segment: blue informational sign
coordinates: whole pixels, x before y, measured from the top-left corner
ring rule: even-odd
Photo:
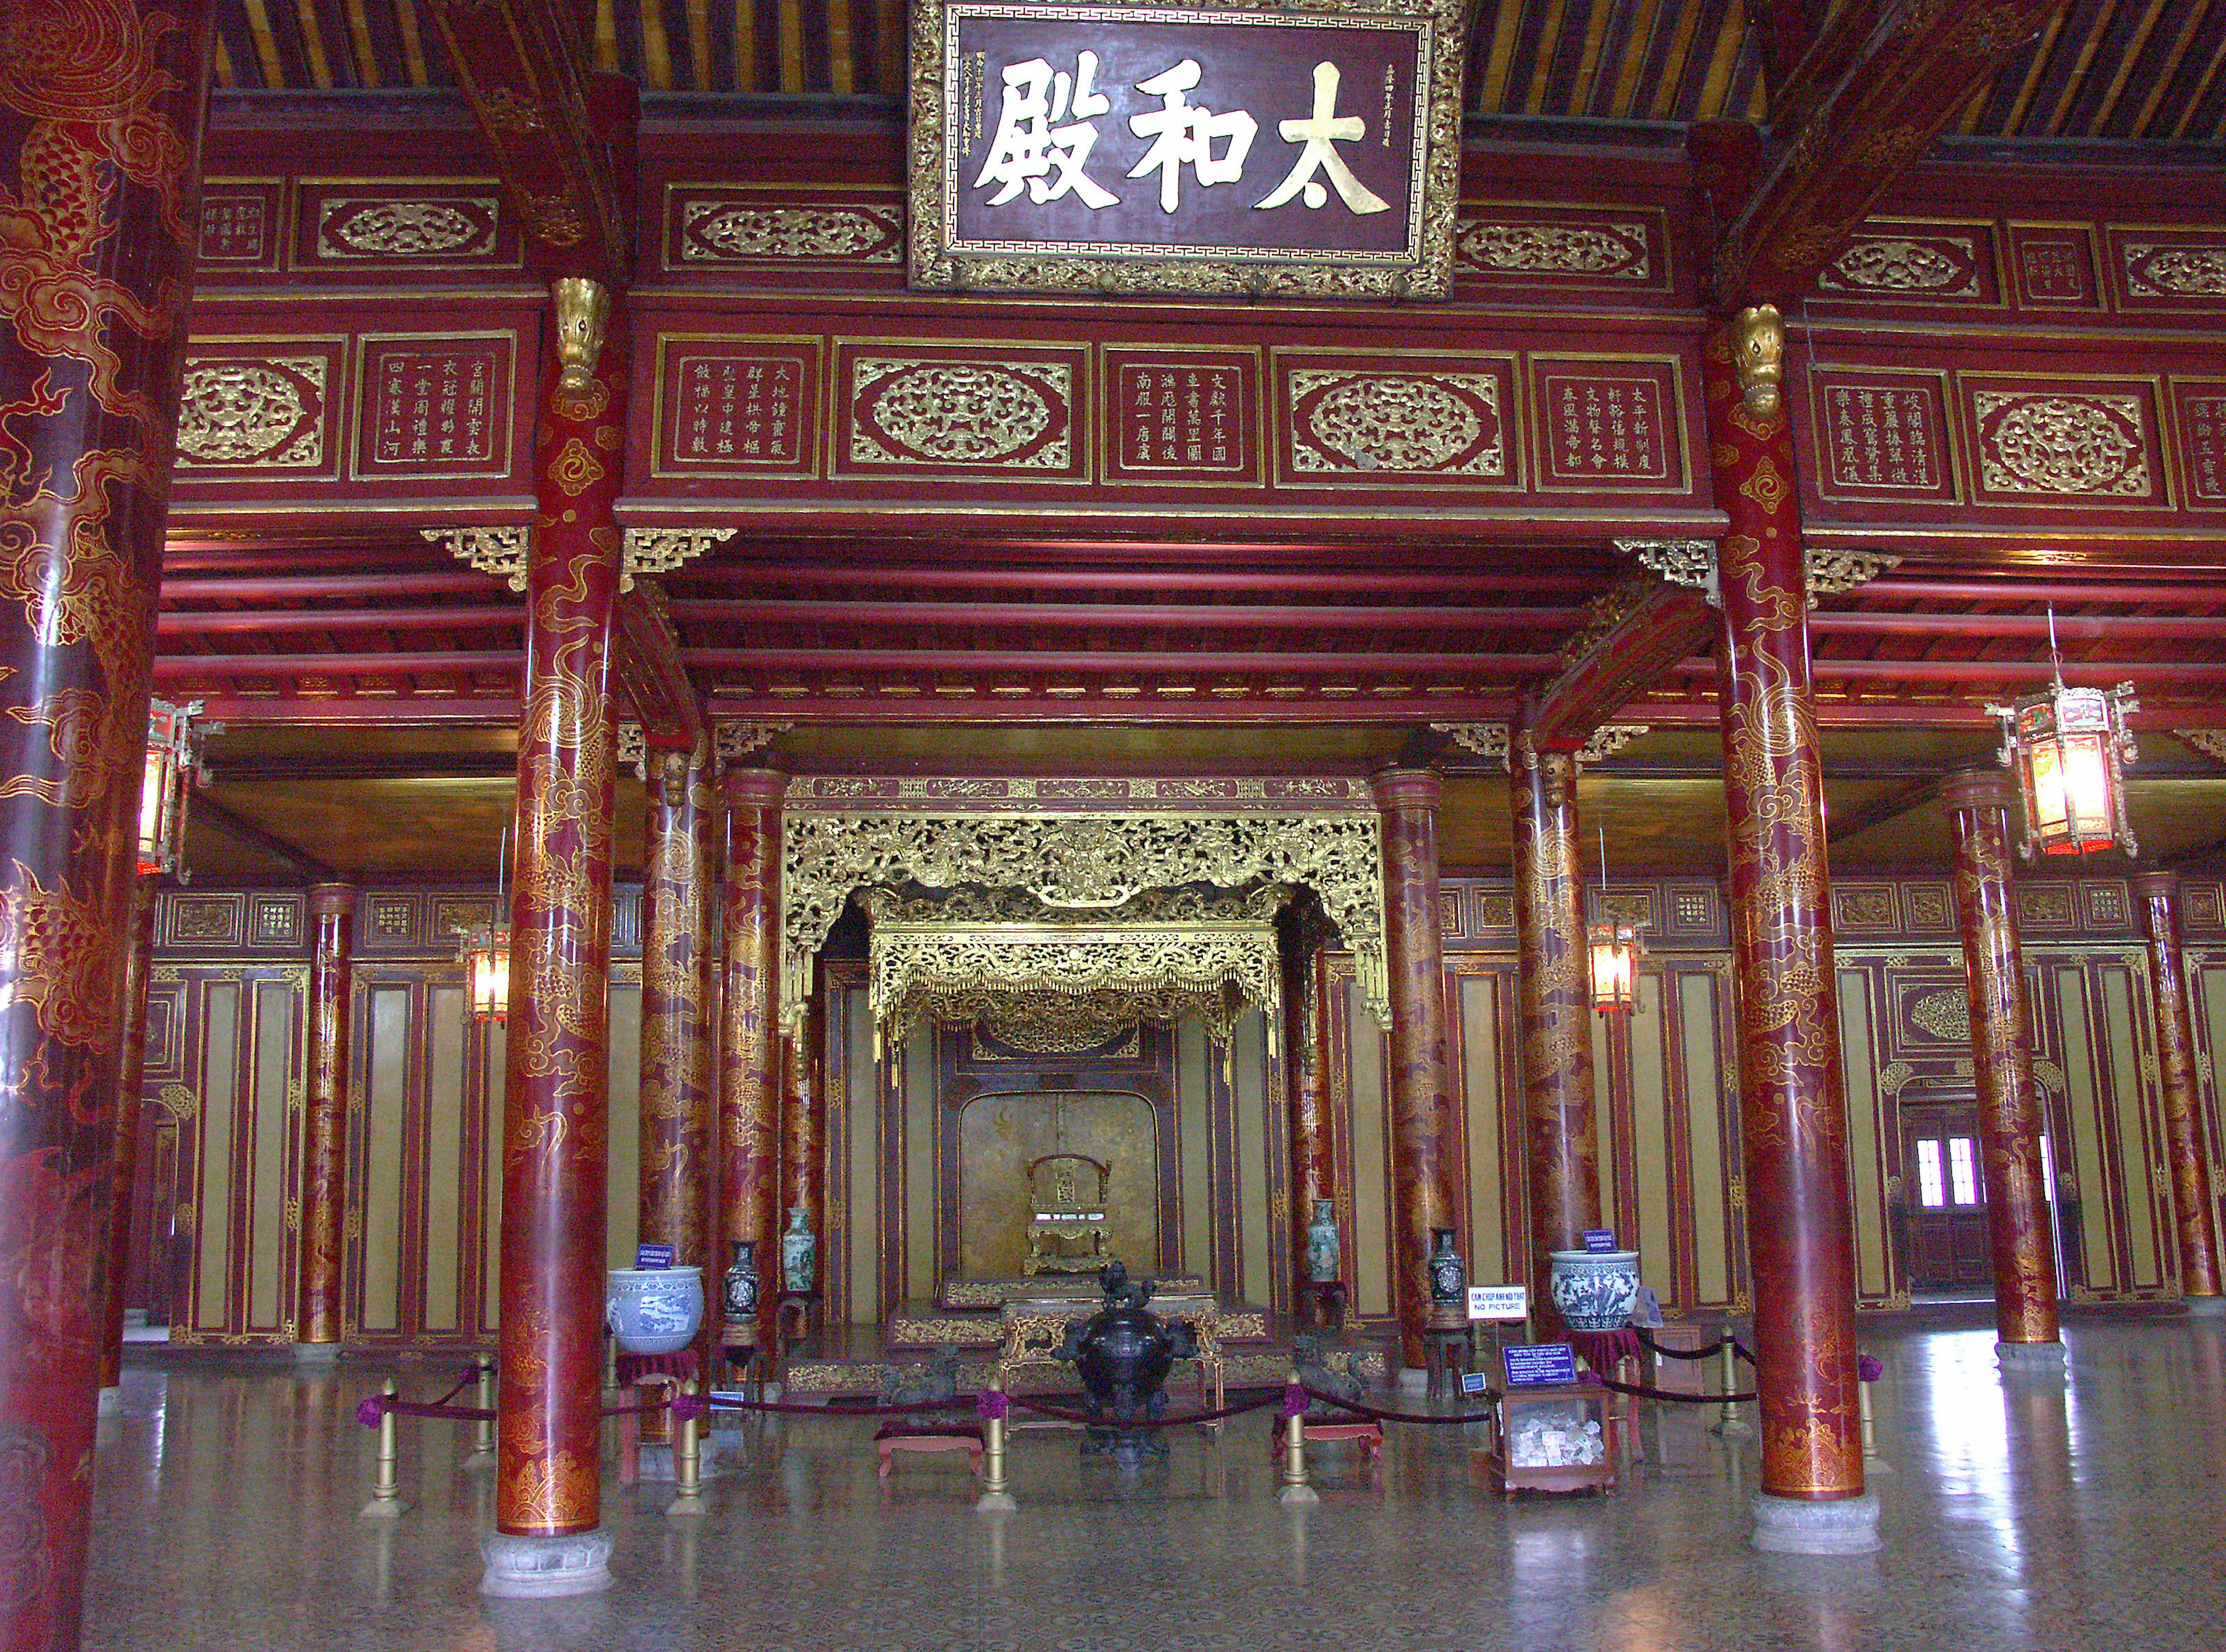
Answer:
[[[1614,1231],[1606,1229],[1587,1229],[1581,1233],[1587,1252],[1594,1254],[1612,1253],[1619,1249]]]
[[[1530,1387],[1574,1383],[1576,1379],[1574,1350],[1568,1344],[1515,1344],[1502,1350],[1507,1381],[1510,1387]]]
[[[644,1242],[638,1244],[635,1267],[639,1269],[669,1269],[674,1265],[676,1253],[674,1246]]]
[[[1487,1374],[1480,1372],[1467,1371],[1461,1373],[1461,1386],[1464,1395],[1485,1393],[1489,1387]]]

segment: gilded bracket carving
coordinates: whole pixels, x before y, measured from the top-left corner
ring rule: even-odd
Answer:
[[[604,344],[611,305],[610,290],[600,282],[583,277],[560,277],[551,283],[556,347],[561,365],[560,384],[563,391],[576,395],[589,391]],[[576,232],[558,245],[569,245],[579,238]]]
[[[1733,321],[1733,365],[1746,410],[1761,418],[1772,418],[1781,411],[1784,335],[1781,314],[1775,305],[1765,304],[1741,310]]]
[[[1456,744],[1490,762],[1495,762],[1504,771],[1508,769],[1510,736],[1510,724],[1497,722],[1473,722],[1456,723],[1434,722],[1429,725],[1431,731],[1448,734]]]
[[[2216,761],[2226,765],[2226,729],[2175,729],[2170,731],[2174,737]]]
[[[780,734],[794,726],[788,721],[722,721],[714,725],[715,754],[721,766],[742,764]]]
[[[640,723],[634,721],[620,721],[616,728],[614,757],[619,765],[632,765],[638,779],[647,782],[647,751],[645,730]]]
[[[1649,539],[1615,539],[1614,550],[1631,556],[1669,582],[1700,590],[1710,606],[1720,607],[1715,543],[1706,539],[1647,540]]]
[[[737,530],[732,526],[717,528],[650,529],[630,528],[625,531],[620,590],[633,590],[636,578],[670,573],[733,537]]]
[[[531,543],[531,529],[522,526],[421,528],[421,536],[478,571],[506,580],[512,591],[523,593],[526,586],[526,568]]]
[[[1810,548],[1806,550],[1806,584],[1809,598],[1841,594],[1867,582],[1902,562],[1898,554],[1861,549],[1827,550]]]
[[[1605,724],[1595,729],[1576,753],[1576,759],[1580,764],[1597,762],[1613,756],[1633,740],[1650,733],[1650,725]]]

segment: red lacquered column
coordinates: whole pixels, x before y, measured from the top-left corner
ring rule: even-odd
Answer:
[[[2033,1075],[2031,1021],[2012,891],[2007,812],[2015,793],[2007,772],[1994,766],[1950,774],[1942,784],[1941,800],[1949,815],[1956,851],[1956,883],[1971,1018],[1975,1083],[1984,1134],[1984,1163],[1999,1338],[2007,1363],[2062,1363],[2052,1228],[2041,1158],[2042,1111]]]
[[[1309,937],[1285,975],[1290,1155],[1292,1274],[1294,1316],[1303,1324],[1308,1312],[1308,1229],[1317,1200],[1329,1200],[1339,1225],[1339,1264],[1350,1255],[1345,1229],[1348,1213],[1337,1208],[1337,1151],[1327,1041],[1334,982],[1319,937]]]
[[[815,1287],[823,1289],[826,1271],[825,1185],[826,1094],[824,1065],[824,994],[815,991],[807,1007],[803,1026],[796,1038],[783,1040],[785,1074],[781,1137],[783,1202],[778,1222],[785,1231],[790,1210],[801,1206],[817,1248]]]
[[[1447,1092],[1447,1024],[1434,816],[1443,785],[1434,772],[1385,770],[1372,781],[1382,818],[1386,944],[1391,1023],[1386,1087],[1391,1142],[1395,1302],[1401,1325],[1402,1360],[1410,1369],[1422,1367],[1430,1299],[1426,1263],[1434,1228],[1454,1227],[1461,1204],[1460,1143]]]
[[[721,1014],[719,1137],[722,1182],[721,1231],[725,1241],[754,1240],[762,1285],[758,1316],[758,1347],[771,1346],[772,1318],[779,1289],[777,1219],[780,1185],[780,1128],[783,1080],[779,1020],[781,960],[780,909],[783,775],[765,770],[735,770],[724,776],[728,830],[726,878],[723,893],[724,988]]]
[[[351,956],[356,888],[344,884],[322,884],[309,889],[306,905],[314,927],[306,1033],[308,1061],[302,1172],[297,1351],[311,1358],[336,1356],[342,1337],[342,1250],[344,1220],[344,1152],[350,1065]]]
[[[2182,1291],[2191,1313],[2210,1317],[2226,1314],[2226,1298],[2223,1298],[2217,1221],[2202,1123],[2179,911],[2178,875],[2171,871],[2139,874],[2133,880],[2149,945],[2165,1134],[2174,1191],[2175,1229]]]
[[[674,1246],[676,1262],[704,1268],[707,1289],[715,1288],[721,1263],[710,1252],[707,1182],[716,1071],[712,1038],[716,797],[701,761],[684,751],[653,753],[647,820],[642,923],[644,954],[640,1047],[640,1168],[638,1209],[640,1239]]]
[[[556,282],[559,332],[606,310],[601,344],[583,385],[569,390],[558,377],[556,344],[546,342],[536,454],[537,519],[528,567],[525,705],[520,728],[505,1137],[499,1440],[495,1509],[498,1534],[544,1540],[593,1533],[600,1522],[600,1421],[605,1259],[609,966],[614,742],[609,681],[613,607],[622,559],[622,537],[612,511],[620,485],[628,375],[626,321],[594,282]],[[596,1534],[600,1556],[580,1546],[544,1580],[569,1593],[608,1586],[607,1538]],[[525,1567],[491,1555],[487,1589]]]
[[[1774,310],[1751,310],[1712,334],[1704,355],[1704,382],[1716,502],[1729,521],[1716,558],[1722,611],[1722,728],[1749,1247],[1752,1275],[1762,1458],[1757,1546],[1813,1552],[1865,1552],[1876,1547],[1877,1504],[1864,1493],[1854,1334],[1855,1296],[1843,1092],[1839,1063],[1822,783],[1808,640],[1805,573],[1790,430],[1771,375],[1746,370],[1759,357],[1774,366],[1784,344]],[[1788,1504],[1836,1503],[1848,1508],[1800,1509]]]
[[[1560,1318],[1552,1306],[1550,1251],[1583,1249],[1582,1232],[1601,1226],[1592,1038],[1589,948],[1583,918],[1575,802],[1576,759],[1567,752],[1536,753],[1519,740],[1512,766],[1513,865],[1526,1115],[1525,1144],[1530,1191],[1532,1312],[1542,1337],[1559,1335]]]
[[[147,984],[157,895],[155,877],[143,874],[134,879],[132,943],[124,965],[116,1121],[114,1189],[109,1250],[103,1280],[102,1346],[99,1377],[104,1408],[111,1403],[120,1380],[124,1286],[129,1267],[144,1052]]]
[[[0,1647],[73,1648],[78,1641],[108,1272],[124,1260],[111,1252],[118,1090],[127,1035],[123,994],[133,933],[134,848],[166,507],[180,399],[180,353],[190,287],[211,35],[207,0],[58,0],[8,7],[0,41],[0,176],[8,181],[8,232],[0,244],[0,1077],[8,1097],[0,1119]]]

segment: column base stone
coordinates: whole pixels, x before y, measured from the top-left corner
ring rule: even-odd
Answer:
[[[1998,1363],[2002,1369],[2039,1374],[2064,1371],[2066,1365],[2066,1352],[2061,1341],[2037,1343],[2017,1343],[1998,1342],[1995,1349]]]
[[[1867,1493],[1852,1498],[1812,1501],[1758,1494],[1751,1501],[1751,1510],[1755,1521],[1752,1545],[1760,1551],[1822,1555],[1851,1555],[1876,1552],[1883,1547],[1878,1534],[1879,1506],[1875,1496]]]
[[[313,1366],[331,1366],[336,1363],[341,1350],[340,1343],[297,1343],[293,1345],[293,1356],[296,1365]]]
[[[1398,1370],[1395,1385],[1401,1392],[1415,1393],[1427,1393],[1430,1375],[1426,1368],[1409,1367],[1402,1366]]]
[[[102,1386],[98,1392],[97,1415],[110,1415],[120,1413],[123,1407],[122,1388],[118,1384]]]
[[[2191,1318],[2226,1318],[2226,1296],[2209,1295],[2197,1295],[2183,1298],[2187,1315]]]
[[[607,1564],[614,1549],[614,1537],[599,1528],[564,1536],[549,1537],[492,1533],[482,1536],[479,1546],[487,1567],[480,1589],[484,1595],[512,1598],[541,1598],[595,1592],[609,1589],[614,1581]]]

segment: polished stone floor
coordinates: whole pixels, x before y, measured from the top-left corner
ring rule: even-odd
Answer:
[[[475,1535],[489,1523],[486,1472],[461,1467],[468,1431],[414,1424],[404,1442],[405,1494],[416,1505],[398,1522],[361,1520],[372,1446],[352,1410],[391,1368],[349,1363],[322,1376],[166,1361],[128,1370],[123,1414],[104,1420],[84,1646],[184,1652],[495,1652],[499,1649],[1027,1649],[1028,1652],[1164,1652],[1170,1649],[1533,1649],[1714,1652],[1731,1648],[2214,1651],[2226,1645],[2226,1325],[2165,1317],[2082,1315],[2067,1328],[2070,1382],[1998,1373],[1989,1331],[1967,1313],[1943,1326],[1865,1326],[1865,1344],[1879,1356],[1884,1552],[1852,1560],[1763,1556],[1745,1546],[1753,1460],[1710,1443],[1690,1468],[1640,1472],[1612,1496],[1504,1503],[1472,1488],[1460,1428],[1401,1429],[1377,1487],[1325,1453],[1318,1508],[1279,1508],[1260,1426],[1176,1438],[1162,1482],[1124,1489],[1084,1475],[1072,1436],[1031,1435],[1015,1445],[1016,1514],[977,1515],[960,1457],[918,1459],[881,1492],[861,1420],[811,1420],[763,1429],[703,1518],[667,1519],[670,1485],[604,1489],[620,1584],[609,1594],[556,1603],[491,1603],[479,1595]],[[429,1397],[446,1385],[444,1363],[400,1367],[404,1392]]]

